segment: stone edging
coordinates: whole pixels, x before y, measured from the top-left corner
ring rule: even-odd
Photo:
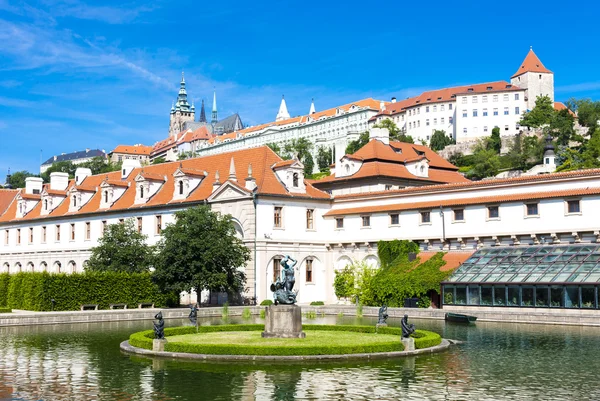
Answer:
[[[412,351],[403,351],[372,353],[328,355],[279,356],[247,355],[228,355],[200,354],[169,352],[161,352],[135,347],[129,344],[128,340],[121,342],[120,347],[121,351],[126,353],[135,354],[153,357],[154,356],[166,358],[212,361],[316,361],[366,359],[378,359],[411,356],[440,352],[448,349],[452,342],[443,338],[441,344],[436,346]]]

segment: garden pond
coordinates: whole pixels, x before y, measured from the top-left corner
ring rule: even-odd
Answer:
[[[600,327],[553,326],[479,322],[471,326],[452,324],[443,321],[410,319],[418,328],[438,332],[444,337],[465,342],[441,353],[377,361],[286,363],[260,362],[224,363],[154,359],[122,354],[118,345],[133,332],[152,328],[152,321],[146,321],[0,328],[0,400],[288,400],[317,399],[321,400],[474,399],[600,399],[600,385],[597,380],[597,369],[600,364]],[[376,318],[327,316],[304,321],[313,324],[376,324]],[[223,324],[222,318],[199,319],[199,324]],[[225,323],[248,323],[254,321],[232,316]],[[187,320],[166,320],[166,327],[187,324]],[[400,319],[389,318],[390,326],[400,326]]]

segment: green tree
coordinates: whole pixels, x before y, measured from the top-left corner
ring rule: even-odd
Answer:
[[[567,107],[571,110],[577,113],[578,121],[581,126],[588,127],[590,134],[594,133],[598,127],[598,123],[600,120],[600,101],[593,101],[590,99],[570,99],[567,103]]]
[[[495,151],[498,154],[500,154],[502,143],[500,135],[500,128],[495,126],[492,130],[492,134],[487,142],[487,149]]]
[[[535,106],[531,111],[526,112],[523,116],[519,125],[536,128],[551,124],[554,118],[555,112],[554,106],[550,98],[546,96],[537,96]]]
[[[509,163],[511,169],[526,170],[537,164],[541,161],[543,153],[544,141],[534,136],[527,136],[522,134],[518,134],[513,138],[506,157]]]
[[[397,125],[390,119],[385,118],[380,123],[373,126],[375,128],[386,128],[389,132],[389,136],[390,140],[409,143],[415,143],[412,137],[405,134],[404,131],[397,127]]]
[[[12,174],[9,179],[7,183],[8,184],[14,189],[19,188],[25,188],[25,182],[26,178],[31,177],[36,177],[38,176],[27,171],[23,170],[24,171],[18,171]]]
[[[550,134],[557,140],[557,144],[562,145],[568,145],[570,140],[578,140],[581,142],[584,138],[576,138],[576,134],[574,128],[574,118],[568,109],[563,109],[556,112],[552,121],[549,128],[550,130]]]
[[[336,297],[341,298],[347,299],[352,297],[354,293],[355,283],[355,273],[352,264],[347,266],[340,270],[335,270],[334,286],[334,290]]]
[[[444,130],[435,130],[431,138],[429,146],[432,150],[436,151],[440,151],[444,149],[448,145],[454,144],[454,140],[448,136]]]
[[[349,142],[345,150],[346,155],[347,154],[352,154],[354,153],[364,146],[369,142],[369,132],[364,132],[360,134],[358,139]]]
[[[276,143],[267,143],[266,146],[268,146],[270,149],[281,157],[281,150],[280,146]]]
[[[317,151],[317,164],[320,172],[330,172],[330,167],[332,160],[331,150],[326,147],[320,146]]]
[[[103,157],[97,156],[88,161],[75,166],[75,168],[81,167],[84,168],[89,168],[92,172],[93,175],[102,174],[115,171],[120,171],[122,166],[122,162],[114,163]]]
[[[153,248],[146,244],[146,236],[138,232],[137,228],[135,227],[133,219],[127,219],[123,223],[108,225],[98,242],[98,246],[91,249],[92,253],[85,271],[102,272],[107,271],[137,273],[146,272],[150,269],[153,253]]]
[[[500,160],[498,155],[495,150],[488,149],[487,140],[483,140],[475,147],[472,159],[473,163],[472,168],[467,173],[468,178],[479,179],[495,176],[498,172],[500,167]]]
[[[154,165],[165,163],[167,162],[166,158],[161,156],[154,159],[151,164]]]
[[[236,231],[230,215],[221,215],[211,211],[209,206],[202,205],[174,213],[177,221],[163,230],[163,238],[157,246],[158,251],[155,266],[154,279],[163,290],[180,292],[194,289],[198,294],[203,290],[235,292],[242,291],[246,280],[245,273],[240,270],[250,258],[250,252],[236,235]]]
[[[59,172],[68,173],[69,178],[74,178],[76,167],[71,161],[59,161],[61,162],[56,162],[51,165],[45,172],[41,174],[42,179],[43,177],[44,182],[49,183],[51,173],[55,172]]]

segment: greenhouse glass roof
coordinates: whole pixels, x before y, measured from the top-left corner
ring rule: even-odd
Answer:
[[[571,284],[600,282],[600,246],[587,244],[589,245],[567,245],[487,248],[478,250],[457,269],[453,273],[446,283],[509,283],[562,283]]]

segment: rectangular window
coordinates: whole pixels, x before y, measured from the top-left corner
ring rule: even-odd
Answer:
[[[466,118],[468,113],[467,114],[467,110],[463,110],[462,113],[462,117],[465,118]]]
[[[453,122],[453,118],[451,115],[449,118],[449,123],[452,124]]]
[[[496,108],[493,109],[493,114],[494,116],[498,116],[498,109]]]
[[[518,115],[520,114],[520,109],[519,107],[515,107],[515,114]]]
[[[440,122],[442,124],[446,123],[445,122],[445,118],[443,117],[441,117]]]
[[[426,106],[425,108],[425,112],[428,113],[429,111],[429,106]]]
[[[567,210],[569,214],[574,214],[579,213],[581,212],[580,205],[580,201],[578,200],[571,200],[567,201]]]
[[[431,222],[430,218],[431,216],[429,211],[425,211],[420,213],[421,217],[421,224],[426,224]]]
[[[313,260],[311,259],[307,259],[305,263],[306,263],[306,282],[308,283],[312,283],[313,278],[312,276]]]
[[[488,116],[488,112],[487,108],[484,108],[483,110],[483,114],[484,118],[486,116]]]
[[[420,120],[417,121],[417,126],[420,127]],[[414,125],[414,124],[413,123],[413,125]]]
[[[361,216],[362,222],[362,227],[370,227],[370,216]]]
[[[33,243],[33,233],[34,229],[33,228],[29,228],[29,242],[30,244]]]
[[[442,105],[440,105],[440,111],[445,111],[445,107],[442,103]]]
[[[504,109],[504,115],[509,115],[509,109],[510,108],[506,107]]]
[[[433,124],[436,125],[437,125],[437,118],[434,118],[433,120]]]
[[[426,119],[426,126],[429,126],[430,124],[429,119]]]
[[[282,207],[276,207],[278,206],[274,207],[274,227],[281,228],[282,226]]]
[[[493,95],[493,102],[498,102],[498,95]]]
[[[453,105],[451,104],[448,105],[449,110],[452,110],[453,109]]]
[[[17,229],[17,244],[18,246],[21,242],[21,229]]]
[[[436,112],[437,110],[437,106],[434,105],[433,108],[433,112]]]
[[[472,103],[478,103],[478,98],[477,96],[473,96],[472,99]]]
[[[514,97],[515,100],[519,100],[519,93],[516,93]]]
[[[529,216],[538,216],[538,203],[530,203],[526,204],[526,215]]]
[[[466,97],[462,97],[462,104],[466,104],[467,102],[467,98]]]
[[[104,220],[102,222],[102,232],[103,234],[106,230],[107,226],[107,222],[108,221]]]
[[[484,132],[488,132],[488,127],[486,126],[484,126],[483,129]]]
[[[138,233],[141,233],[142,231],[142,226],[143,222],[142,217],[138,217],[137,220],[137,227]]]
[[[509,100],[509,96],[508,94],[504,94],[503,97],[503,101],[507,101]]]
[[[455,209],[454,212],[454,221],[464,221],[464,209]]]
[[[273,261],[273,282],[276,282],[279,278],[281,270],[281,259],[279,258],[274,258]]]
[[[162,230],[162,217],[161,215],[157,215],[156,218],[156,234],[161,234]]]
[[[399,225],[399,214],[397,213],[392,213],[394,214],[390,214],[390,224],[393,225]]]
[[[467,133],[467,129],[465,126],[463,129],[463,133],[466,134]]]
[[[344,225],[344,221],[343,217],[339,218],[336,218],[336,228],[339,229],[343,229]]]
[[[86,231],[85,238],[86,240],[90,240],[91,234],[91,224],[90,222],[86,222],[86,227],[85,225]]]
[[[508,131],[509,130],[509,126],[507,125],[505,125],[505,131]]]
[[[47,231],[46,226],[42,226],[42,236],[41,241],[42,243],[46,243],[47,233]]]
[[[73,223],[72,222],[70,226],[71,228],[70,233],[71,231],[71,238],[70,236],[71,241],[74,241],[75,239],[75,224]]]
[[[482,98],[482,103],[487,103],[487,95],[483,95]]]
[[[8,245],[9,243],[9,230],[5,230],[5,245]]]
[[[477,117],[478,115],[478,111],[477,109],[473,109],[472,111],[473,117]]]
[[[56,236],[55,238],[58,243],[60,240],[60,225],[56,225],[55,230],[56,228]]]
[[[306,212],[306,228],[310,230],[314,229],[314,209],[307,209]]]
[[[489,206],[488,209],[488,219],[498,219],[499,217],[499,207],[497,206]]]

